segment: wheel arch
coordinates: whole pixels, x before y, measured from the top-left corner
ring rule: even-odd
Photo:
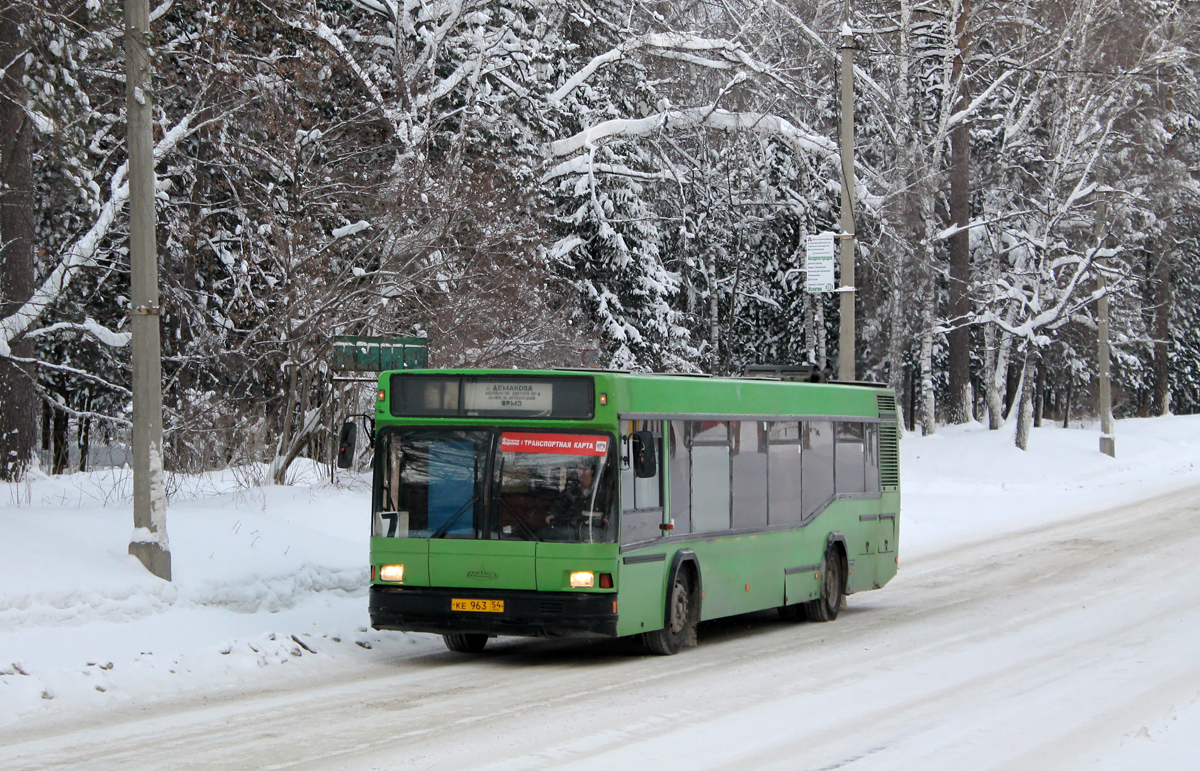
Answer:
[[[703,589],[702,575],[699,560],[693,551],[687,548],[676,550],[666,575],[663,602],[664,620],[668,617],[671,595],[671,588],[679,571],[687,569],[690,573],[693,581],[692,604],[693,617],[699,622],[702,607]]]
[[[832,531],[828,533],[826,543],[826,551],[831,547],[839,549],[844,561],[848,559],[848,551],[846,545],[846,540],[843,534],[839,531]]]
[[[848,582],[850,566],[849,553],[844,535],[838,531],[831,531],[827,536],[825,551],[828,552],[831,548],[837,551],[840,555],[843,569],[842,574],[843,592],[845,592]]]

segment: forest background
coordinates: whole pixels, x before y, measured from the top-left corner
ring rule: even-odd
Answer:
[[[804,292],[804,236],[839,229],[838,62],[846,23],[855,57],[858,378],[886,382],[899,393],[909,427],[931,434],[939,423],[1068,421],[1096,414],[1097,298],[1111,298],[1114,404],[1118,416],[1200,411],[1200,220],[1197,216],[1197,8],[1168,0],[856,0],[852,3],[791,0],[163,0],[153,11],[158,215],[167,465],[176,472],[271,463],[270,475],[282,482],[295,456],[331,460],[335,428],[361,395],[330,372],[332,338],[341,334],[429,336],[431,366],[576,366],[589,349],[598,364],[629,369],[734,374],[755,363],[810,363],[821,369],[837,360],[838,295]],[[131,410],[122,10],[114,0],[7,0],[0,22],[0,479],[19,480],[35,461],[56,474],[95,462],[97,446],[125,447]]]

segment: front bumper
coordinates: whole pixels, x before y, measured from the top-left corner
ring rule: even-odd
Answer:
[[[546,637],[617,637],[616,593],[558,593],[506,590],[455,589],[372,585],[370,589],[369,612],[373,629],[437,633],[479,633],[491,635]],[[504,600],[504,613],[451,612],[451,598]]]

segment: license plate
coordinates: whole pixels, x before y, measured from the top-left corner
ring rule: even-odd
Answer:
[[[451,611],[476,612],[499,613],[504,613],[504,601],[500,600],[476,599],[451,599]]]

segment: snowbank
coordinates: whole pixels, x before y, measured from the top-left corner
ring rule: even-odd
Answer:
[[[1051,520],[1068,518],[1200,484],[1200,416],[1171,416],[1163,418],[1121,420],[1117,422],[1115,459],[1099,453],[1099,430],[1091,428],[1044,427],[1033,431],[1028,452],[1014,447],[1012,425],[993,432],[978,424],[942,428],[928,438],[910,434],[901,441],[902,504],[901,559],[962,542],[982,539],[1031,527]]]
[[[29,713],[102,706],[115,698],[142,698],[237,685],[286,663],[312,659],[308,672],[369,657],[376,648],[433,647],[434,639],[369,633],[366,607],[369,489],[364,480],[351,478],[334,485],[314,474],[293,486],[246,487],[245,479],[262,476],[241,471],[175,480],[177,489],[167,512],[174,582],[167,583],[152,576],[126,551],[133,526],[127,472],[108,471],[52,477],[36,473],[27,484],[0,486],[0,629],[0,727]]]

